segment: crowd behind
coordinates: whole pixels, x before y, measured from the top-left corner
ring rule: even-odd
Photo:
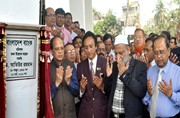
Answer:
[[[119,35],[114,37],[107,33],[103,36],[97,35],[90,31],[85,31],[80,25],[78,21],[73,22],[73,19],[71,13],[65,11],[61,8],[54,9],[50,7],[44,11],[46,27],[46,32],[51,35],[50,46],[52,56],[52,60],[50,66],[51,96],[54,114],[55,118],[151,118],[180,118],[180,47],[178,47],[180,43],[180,25],[179,23],[175,32],[176,36],[173,37],[168,31],[163,31],[159,34],[152,33],[147,35],[143,30],[144,29],[137,28],[134,32],[133,42],[129,43],[127,37],[123,35]]]

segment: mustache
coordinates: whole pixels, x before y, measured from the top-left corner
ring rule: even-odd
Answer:
[[[105,54],[101,52],[97,55],[101,56],[105,56]]]

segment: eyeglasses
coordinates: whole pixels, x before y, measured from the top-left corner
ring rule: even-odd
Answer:
[[[157,56],[160,54],[160,55],[164,55],[168,50],[161,50],[157,51],[154,51],[154,55]]]
[[[66,51],[66,53],[73,53],[77,52],[73,49],[71,50]]]
[[[134,36],[134,39],[141,39],[145,37],[142,36]]]
[[[103,48],[97,48],[97,51],[105,51],[105,49]]]
[[[51,17],[55,17],[57,15],[53,14],[49,14],[46,16]]]

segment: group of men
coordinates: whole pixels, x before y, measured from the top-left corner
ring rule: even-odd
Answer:
[[[81,38],[80,36],[66,42],[65,33],[61,33],[60,31],[53,31],[53,24],[50,28],[49,31],[54,35],[50,42],[51,53],[53,57],[50,68],[51,74],[50,78],[51,80],[51,96],[53,105],[54,115],[57,118],[102,118],[149,118],[147,117],[156,118],[179,118],[180,106],[180,68],[178,65],[178,55],[173,54],[169,41],[168,36],[164,34],[157,35],[153,34],[147,38],[143,30],[141,29],[136,29],[134,33],[134,48],[130,49],[127,37],[120,35],[115,38],[114,45],[112,36],[110,34],[106,34],[98,41],[97,36],[92,32],[88,31]],[[47,10],[46,16],[50,15],[55,18],[50,19],[56,19],[56,23],[58,18],[58,9],[57,12],[56,17]]]
[[[46,28],[46,30],[49,34],[50,33],[51,36],[58,36],[62,38],[63,38],[63,40],[64,44],[71,43],[72,43],[72,40],[77,36],[81,37],[82,38],[85,33],[85,30],[82,28],[80,28],[80,25],[78,21],[74,21],[73,23],[72,19],[73,20],[72,14],[70,12],[66,12],[61,8],[57,8],[54,12],[54,9],[50,7],[48,7],[44,12]]]

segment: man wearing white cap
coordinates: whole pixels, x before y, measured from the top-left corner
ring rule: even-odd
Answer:
[[[143,104],[141,99],[145,96],[147,88],[147,84],[146,73],[147,69],[146,64],[142,62],[134,59],[134,58],[129,55],[130,51],[130,49],[128,45],[128,41],[126,36],[120,35],[115,38],[115,55],[116,61],[113,63],[109,61],[109,58],[107,61],[107,66],[106,71],[108,76],[105,80],[105,87],[104,89],[106,93],[109,97],[108,108],[108,118],[142,118],[143,108]]]

